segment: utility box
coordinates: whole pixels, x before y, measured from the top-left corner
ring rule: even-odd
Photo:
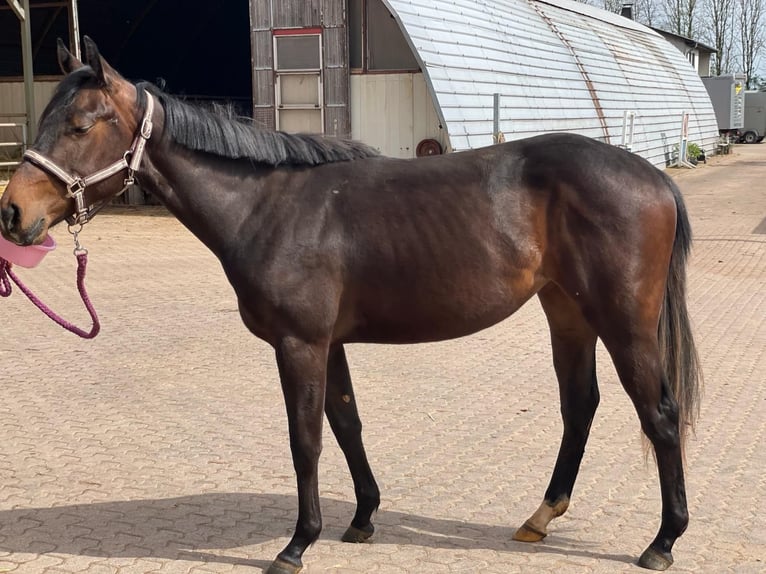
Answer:
[[[746,76],[742,74],[731,74],[721,76],[701,78],[703,83],[710,97],[715,113],[720,133],[739,132],[744,126]]]
[[[744,125],[741,131],[742,133],[741,140],[745,143],[757,143],[763,140],[766,130],[766,92],[756,91],[747,91],[745,94],[745,102]]]

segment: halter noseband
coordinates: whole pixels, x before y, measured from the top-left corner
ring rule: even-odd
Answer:
[[[145,113],[130,149],[126,151],[121,159],[98,171],[86,177],[73,176],[41,154],[31,149],[25,152],[23,158],[57,177],[66,185],[67,191],[66,197],[74,199],[76,208],[75,215],[67,217],[67,222],[71,225],[85,225],[108,201],[103,201],[97,205],[86,206],[84,193],[87,186],[103,181],[127,168],[127,175],[122,189],[115,197],[119,196],[131,185],[135,182],[134,176],[140,165],[146,144],[151,136],[153,126],[152,119],[154,108],[154,100],[151,94],[146,90],[147,101]]]

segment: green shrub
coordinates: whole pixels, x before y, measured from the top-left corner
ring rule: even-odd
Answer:
[[[702,150],[696,143],[690,142],[687,145],[687,157],[691,160],[696,160],[700,158],[703,154]]]

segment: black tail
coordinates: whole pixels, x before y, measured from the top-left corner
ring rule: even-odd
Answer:
[[[679,189],[669,177],[667,179],[674,196],[677,209],[677,224],[665,295],[659,322],[658,337],[663,366],[669,385],[678,403],[681,444],[684,444],[688,431],[693,431],[699,413],[702,379],[698,356],[694,342],[686,304],[686,266],[692,240],[691,229],[685,205]]]

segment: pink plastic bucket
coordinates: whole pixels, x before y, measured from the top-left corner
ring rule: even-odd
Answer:
[[[39,245],[25,246],[20,246],[8,241],[0,235],[0,257],[8,261],[13,264],[28,268],[32,268],[38,265],[48,252],[56,249],[56,243],[52,236],[47,235],[43,243]]]

